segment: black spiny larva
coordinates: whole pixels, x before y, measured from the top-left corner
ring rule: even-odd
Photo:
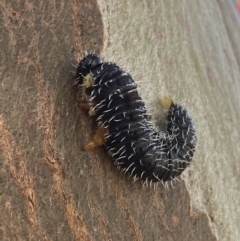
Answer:
[[[83,149],[89,150],[104,144],[110,156],[116,159],[114,163],[132,176],[154,182],[171,180],[180,175],[190,163],[194,154],[196,143],[195,127],[193,122],[186,109],[182,106],[175,103],[170,99],[167,98],[163,99],[163,104],[169,108],[167,119],[167,133],[157,132],[151,122],[148,121],[147,111],[144,102],[138,93],[136,84],[130,75],[122,70],[117,64],[109,62],[104,62],[97,54],[89,54],[82,59],[77,68],[77,81],[84,96],[85,100],[79,104],[80,107],[88,109],[90,114],[95,116],[98,127],[96,133],[91,141]]]

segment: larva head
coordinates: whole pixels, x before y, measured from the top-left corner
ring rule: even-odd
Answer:
[[[86,56],[80,61],[80,62],[77,68],[76,75],[77,80],[77,84],[84,84],[83,81],[86,78],[89,73],[90,75],[91,70],[97,66],[103,63],[102,59],[98,55],[94,54],[90,54]]]

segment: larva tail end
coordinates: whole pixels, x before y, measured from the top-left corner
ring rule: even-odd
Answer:
[[[167,97],[163,97],[160,101],[162,106],[165,108],[169,108],[173,102],[173,100],[171,98]]]

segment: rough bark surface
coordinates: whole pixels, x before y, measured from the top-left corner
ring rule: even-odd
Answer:
[[[104,148],[99,148],[94,151],[86,153],[81,150],[84,143],[93,135],[93,123],[89,123],[89,117],[76,107],[76,93],[72,72],[76,70],[71,64],[81,57],[81,51],[94,49],[101,53],[104,43],[104,28],[100,11],[96,0],[44,1],[6,1],[0,0],[0,85],[0,206],[0,240],[185,240],[217,240],[210,227],[208,215],[204,213],[192,213],[189,194],[183,181],[168,189],[160,186],[156,189],[145,187],[138,181],[134,183],[114,167]]]

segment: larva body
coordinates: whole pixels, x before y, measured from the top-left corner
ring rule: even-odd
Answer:
[[[157,132],[152,123],[148,121],[146,107],[137,90],[137,85],[129,74],[125,72],[115,63],[104,62],[98,55],[90,54],[83,58],[80,62],[77,69],[77,80],[82,89],[87,101],[90,105],[90,114],[96,116],[96,121],[99,127],[106,131],[100,132],[104,134],[104,141],[98,142],[96,138],[94,146],[100,145],[104,143],[110,156],[115,159],[115,164],[131,175],[142,179],[155,182],[171,180],[180,175],[190,163],[193,157],[196,143],[195,127],[186,109],[170,100],[169,102],[167,133]]]

